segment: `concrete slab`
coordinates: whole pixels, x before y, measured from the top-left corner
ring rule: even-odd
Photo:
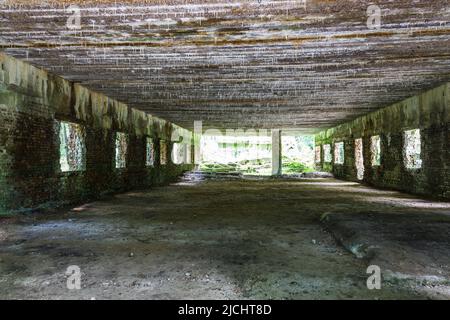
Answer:
[[[220,179],[177,183],[169,186],[117,195],[107,199],[85,204],[70,209],[0,219],[0,298],[29,299],[207,299],[425,299],[437,296],[430,293],[426,285],[401,281],[385,283],[381,290],[368,290],[366,286],[368,261],[356,257],[339,246],[330,234],[323,229],[319,219],[324,212],[338,211],[363,212],[375,207],[387,213],[416,213],[415,219],[432,211],[446,213],[450,212],[450,204],[422,200],[396,192],[372,189],[358,184],[331,179],[302,179],[226,180]],[[80,266],[82,290],[68,290],[66,269],[73,265]],[[427,265],[417,271],[428,275]],[[444,250],[432,251],[440,255]]]

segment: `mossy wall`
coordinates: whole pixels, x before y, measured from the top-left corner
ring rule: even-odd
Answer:
[[[8,211],[61,205],[96,198],[104,194],[125,191],[138,188],[147,188],[153,185],[166,183],[173,180],[183,172],[193,168],[190,164],[176,165],[171,162],[172,136],[190,136],[190,132],[173,124],[135,109],[99,93],[93,92],[78,84],[75,84],[15,59],[0,53],[0,214]],[[68,121],[81,124],[85,132],[86,156],[86,170],[66,173],[61,172],[59,161],[59,143],[58,120]],[[115,146],[114,137],[117,131],[127,133],[129,138],[126,169],[116,169],[114,165]],[[146,137],[153,139],[155,149],[155,163],[153,167],[146,167]],[[168,142],[168,162],[165,166],[159,163],[159,140]]]
[[[450,200],[450,84],[444,84],[434,89],[356,119],[350,122],[322,132],[316,135],[316,145],[331,144],[333,152],[335,143],[344,142],[345,156],[344,165],[335,164],[334,160],[330,163],[323,163],[323,152],[321,152],[321,161],[317,169],[333,172],[336,177],[348,180],[357,181],[357,174],[355,160],[355,139],[363,138],[363,145],[364,167],[365,171],[363,182],[377,187],[388,188]],[[404,131],[413,129],[420,129],[421,135],[421,155],[423,163],[420,169],[406,169],[404,158]],[[381,139],[381,166],[372,166],[370,159],[370,137],[378,134]]]

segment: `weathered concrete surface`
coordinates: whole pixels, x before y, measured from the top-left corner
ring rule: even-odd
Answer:
[[[170,140],[174,130],[180,136],[188,135],[189,131],[151,114],[140,111],[113,98],[87,88],[79,84],[67,80],[15,58],[0,53],[0,93],[0,104],[15,112],[20,112],[32,117],[54,118],[55,117],[70,119],[101,129],[109,130],[113,129],[126,131],[135,135],[143,135]]]
[[[449,213],[450,204],[419,200],[407,195],[396,192],[376,190],[353,183],[331,179],[295,180],[268,179],[264,180],[184,182],[146,192],[132,192],[115,196],[106,201],[93,202],[70,210],[0,219],[0,298],[82,299],[133,298],[156,299],[181,298],[269,298],[280,299],[331,298],[350,299],[355,298],[390,299],[442,297],[435,288],[396,279],[384,280],[381,291],[369,291],[366,287],[368,261],[358,259],[338,246],[332,236],[324,231],[320,223],[322,213],[337,210],[363,212],[375,207],[386,214],[413,213],[419,216],[434,213]],[[82,291],[67,291],[65,271],[69,265],[78,265],[82,271]],[[428,271],[424,265],[418,272]],[[410,253],[402,252],[401,259]],[[402,239],[392,239],[393,244]]]
[[[419,283],[434,290],[450,297],[450,211],[446,213],[430,211],[422,214],[416,211],[396,213],[374,210],[373,211],[355,212],[337,212],[325,214],[322,219],[325,226],[343,246],[358,257],[366,259],[372,264],[380,267],[384,278],[389,281],[394,281],[398,280]],[[417,200],[417,205],[422,205],[423,201]]]
[[[159,141],[164,140],[168,142],[169,161],[172,148],[172,137],[190,137],[190,132],[169,122],[130,107],[118,101],[56,76],[23,62],[0,53],[0,216],[7,210],[31,209],[43,206],[53,206],[92,199],[106,193],[121,192],[135,188],[147,188],[151,185],[171,181],[184,171],[192,169],[192,165],[176,165],[170,160],[167,165],[159,165]],[[80,124],[85,134],[86,154],[86,170],[67,173],[60,172],[58,121],[68,121]],[[127,167],[118,171],[114,166],[115,144],[114,139],[116,131],[128,134]],[[154,141],[156,160],[153,167],[146,166],[145,157],[147,137]]]
[[[25,60],[115,99],[188,128],[192,127],[194,120],[204,120],[204,127],[231,128],[257,127],[274,128],[297,127],[307,131],[328,128],[399,101],[450,80],[450,17],[447,0],[420,1],[406,0],[348,0],[344,1],[312,0],[275,1],[263,0],[181,0],[161,1],[137,0],[68,1],[4,0],[0,6],[0,48],[6,53]],[[381,8],[381,29],[369,29],[367,10],[373,3]],[[78,5],[81,10],[81,30],[68,29],[67,24],[74,12],[67,9],[69,5]]]
[[[316,135],[316,145],[322,146],[330,143],[333,153],[336,142],[344,142],[344,164],[334,164],[334,156],[330,163],[324,162],[324,152],[321,153],[321,162],[317,165],[320,169],[333,172],[336,177],[354,181],[358,181],[355,157],[355,140],[361,138],[363,142],[364,182],[379,187],[388,188],[450,200],[450,82],[423,93],[330,129],[323,131]],[[404,130],[420,129],[422,167],[418,169],[410,169],[406,167],[404,159],[404,151],[405,145]],[[371,162],[370,138],[379,134],[381,143],[381,166],[373,166]]]

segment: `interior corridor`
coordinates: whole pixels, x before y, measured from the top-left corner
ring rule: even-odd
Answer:
[[[0,0],[0,299],[251,299],[450,299],[450,0],[111,0]]]

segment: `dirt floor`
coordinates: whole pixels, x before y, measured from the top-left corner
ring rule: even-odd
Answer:
[[[184,181],[168,186],[145,191],[127,193],[59,212],[34,214],[0,218],[0,298],[5,299],[338,299],[409,299],[450,298],[450,287],[444,283],[431,283],[394,278],[391,274],[401,274],[401,270],[390,270],[390,278],[382,280],[382,290],[368,290],[366,268],[373,263],[368,257],[358,258],[335,240],[336,236],[320,218],[327,212],[366,212],[375,210],[388,214],[415,213],[414,220],[419,215],[450,215],[450,203],[422,200],[398,192],[377,190],[353,183],[329,179],[251,179]],[[66,269],[73,265],[80,266],[82,286],[81,290],[68,290]],[[422,258],[424,276],[428,272],[427,265],[439,268],[431,254]],[[390,237],[383,240],[383,247],[400,240]],[[414,259],[414,253],[403,252],[401,259]],[[441,242],[438,253],[449,256],[450,245],[445,252]],[[424,247],[424,251],[432,251],[433,238],[429,238],[430,244]],[[440,265],[444,281],[449,267]],[[420,275],[421,269],[415,265],[416,275]],[[395,229],[396,224],[387,224]],[[438,228],[436,232],[447,232]]]

